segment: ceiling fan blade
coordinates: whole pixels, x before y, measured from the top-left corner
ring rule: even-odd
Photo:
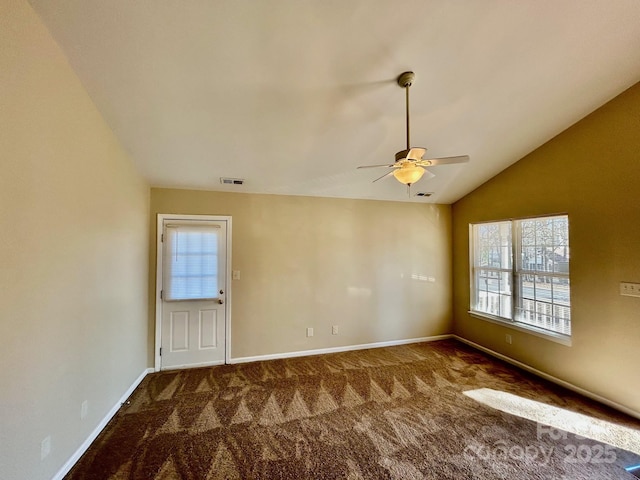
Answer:
[[[422,157],[426,152],[426,148],[414,147],[409,150],[407,154],[406,158],[412,160],[418,160],[422,159]]]
[[[372,181],[374,182],[371,183],[374,183],[380,180],[393,174],[394,172],[393,170],[389,172],[378,178]]]
[[[429,179],[435,177],[435,174],[430,171],[426,169],[425,168],[425,172],[422,177],[424,179]]]
[[[393,164],[383,164],[381,165],[371,165],[359,166],[357,167],[358,169],[369,168],[390,167],[389,168],[397,166]]]
[[[452,164],[465,163],[469,161],[469,156],[465,155],[463,156],[443,157],[439,158],[429,159],[424,159],[416,163],[422,166],[435,166]]]

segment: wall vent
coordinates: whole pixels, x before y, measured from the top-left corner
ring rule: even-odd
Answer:
[[[415,196],[420,197],[428,197],[432,195],[434,193],[430,192],[419,192],[415,194]]]
[[[244,181],[244,179],[234,178],[224,177],[220,177],[220,181],[222,184],[237,185],[243,185]]]

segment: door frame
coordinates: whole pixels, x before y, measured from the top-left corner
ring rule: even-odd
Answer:
[[[169,214],[157,214],[156,225],[156,271],[155,306],[155,331],[154,354],[154,369],[157,373],[161,368],[161,361],[160,352],[162,329],[162,302],[161,295],[163,276],[163,244],[162,239],[164,220],[212,221],[226,222],[226,262],[225,283],[226,287],[225,294],[225,340],[224,344],[225,352],[225,358],[224,363],[230,363],[231,349],[231,275],[232,220],[232,216],[214,215],[191,215]]]

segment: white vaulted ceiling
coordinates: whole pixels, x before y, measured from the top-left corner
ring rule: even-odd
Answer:
[[[447,203],[455,201],[589,113],[640,80],[640,0],[182,0],[30,0],[62,48],[85,87],[141,173],[155,186],[249,192]],[[356,169],[357,165],[393,162],[395,152],[405,148],[404,91],[394,81],[405,70],[413,70],[418,78],[411,89],[412,145],[428,147],[427,157],[470,154],[469,164],[434,167],[435,178],[420,181],[411,190],[434,192],[428,200],[408,196],[406,188],[391,177],[372,184],[385,171]],[[245,178],[245,186],[221,185],[220,176]]]

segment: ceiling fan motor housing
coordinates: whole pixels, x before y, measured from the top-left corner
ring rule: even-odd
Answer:
[[[400,151],[395,154],[395,161],[397,162],[401,160],[406,159],[407,156],[409,151],[410,150],[407,149]]]

